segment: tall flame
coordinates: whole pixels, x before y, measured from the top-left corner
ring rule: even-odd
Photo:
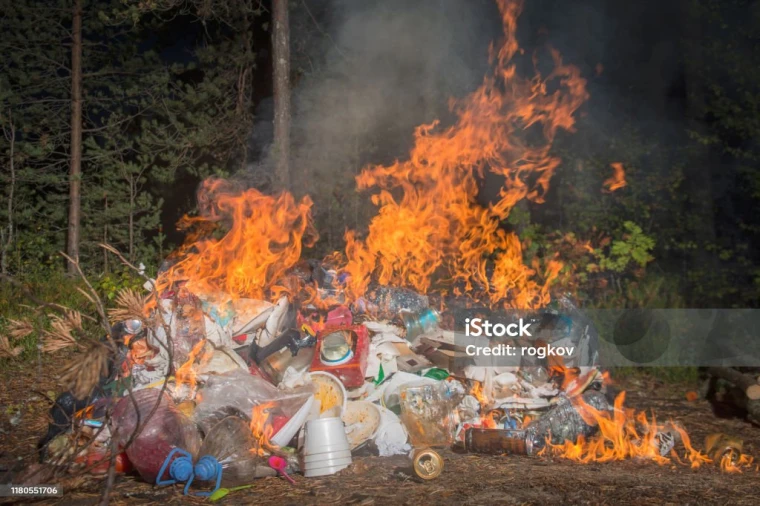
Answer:
[[[250,428],[256,444],[251,450],[263,456],[270,450],[276,447],[271,443],[270,439],[275,431],[270,420],[271,410],[275,404],[274,402],[266,402],[253,407],[251,417]]]
[[[511,306],[525,308],[540,306],[548,302],[548,287],[563,265],[553,258],[544,264],[523,265],[521,244],[516,235],[503,229],[500,224],[521,199],[542,203],[559,160],[549,153],[557,131],[574,131],[574,112],[587,100],[586,83],[576,67],[563,64],[559,53],[551,51],[554,68],[546,77],[540,74],[534,57],[535,76],[529,79],[518,76],[513,58],[520,50],[516,38],[516,25],[523,3],[517,0],[497,0],[504,27],[504,40],[498,48],[491,46],[491,60],[495,67],[477,90],[462,100],[452,100],[451,108],[458,120],[451,126],[443,129],[437,121],[418,127],[414,134],[415,142],[408,159],[386,166],[369,166],[356,178],[359,189],[379,188],[371,200],[381,208],[370,224],[367,236],[361,241],[353,230],[346,234],[346,248],[349,296],[361,296],[374,276],[381,283],[408,286],[426,293],[435,277],[455,283],[468,293],[478,287],[491,302],[505,301]],[[503,181],[497,200],[485,208],[477,203],[478,185],[488,173]],[[486,267],[488,259],[493,260],[493,273],[489,274]]]
[[[184,226],[200,227],[207,233],[203,238],[189,237],[181,251],[181,259],[159,278],[159,286],[166,287],[179,280],[187,280],[187,287],[191,292],[213,298],[222,293],[224,298],[247,297],[266,300],[268,290],[287,270],[299,261],[303,245],[310,245],[317,237],[311,218],[311,200],[308,196],[297,202],[291,194],[284,192],[277,196],[265,195],[255,189],[238,190],[229,183],[219,179],[208,179],[202,184],[198,197],[200,217],[184,218]],[[208,235],[209,229],[220,225],[230,227],[225,235],[218,239]]]
[[[204,339],[194,345],[189,354],[186,362],[178,368],[175,374],[175,383],[178,388],[183,385],[187,385],[190,391],[194,392],[197,385],[196,372],[194,366],[197,359],[201,362],[204,362],[210,359],[212,353],[204,352],[205,346],[207,341]],[[202,351],[204,355],[200,355]]]

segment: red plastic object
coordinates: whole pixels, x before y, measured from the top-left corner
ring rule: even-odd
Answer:
[[[350,326],[353,322],[353,316],[350,310],[345,306],[339,306],[329,312],[328,311],[326,322],[325,321],[326,326],[339,325],[346,326]]]
[[[323,371],[328,372],[336,376],[343,384],[346,388],[356,388],[363,385],[366,370],[370,339],[368,331],[366,327],[362,325],[347,326],[331,325],[324,328],[317,336],[317,343],[315,349],[314,357],[309,371]],[[334,332],[340,331],[351,331],[354,335],[353,356],[350,361],[340,365],[330,365],[326,364],[321,361],[321,348],[324,337]]]
[[[285,416],[273,416],[271,423],[272,429],[272,434],[277,434],[284,425],[288,422],[290,418]]]

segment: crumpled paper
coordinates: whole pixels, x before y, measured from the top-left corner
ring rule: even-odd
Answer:
[[[367,368],[365,372],[365,377],[377,379],[380,373],[380,367],[382,366],[384,376],[387,377],[398,371],[398,367],[396,359],[401,354],[393,343],[406,343],[406,340],[398,335],[399,329],[395,326],[382,322],[367,322],[363,324],[374,334],[371,339],[367,363]]]

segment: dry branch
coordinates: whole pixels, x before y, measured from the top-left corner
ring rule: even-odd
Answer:
[[[60,380],[66,389],[70,391],[78,399],[84,399],[95,387],[99,383],[100,378],[107,375],[109,350],[108,347],[100,343],[92,343],[82,356],[73,359],[63,368]]]
[[[133,319],[145,321],[144,309],[146,304],[146,298],[130,288],[126,288],[119,292],[115,300],[117,306],[108,310],[108,314],[112,323]]]

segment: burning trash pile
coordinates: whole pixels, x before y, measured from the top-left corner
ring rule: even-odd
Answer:
[[[528,354],[514,366],[480,366],[459,348],[454,331],[445,328],[458,312],[477,313],[477,308],[435,310],[429,298],[407,289],[374,285],[357,301],[321,308],[282,296],[274,303],[244,298],[229,300],[222,307],[189,291],[186,283],[175,283],[172,290],[162,291],[156,303],[145,304],[151,318],[126,320],[115,327],[125,352],[123,366],[84,402],[64,393],[52,413],[72,415],[73,423],[52,424],[45,445],[47,458],[54,462],[73,455],[75,465],[94,473],[107,471],[112,455],[120,472],[136,471],[144,481],[158,485],[181,484],[186,494],[218,496],[231,488],[251,485],[257,478],[302,474],[308,478],[334,474],[352,465],[354,455],[410,455],[414,472],[422,479],[434,479],[443,471],[444,461],[436,450],[450,447],[459,452],[536,456],[558,456],[581,462],[642,458],[661,463],[678,462],[696,467],[716,459],[724,470],[737,472],[753,463],[732,441],[711,441],[712,458],[694,449],[685,430],[675,423],[660,424],[623,407],[623,394],[612,400],[607,391],[607,376],[594,367],[593,337],[579,310],[564,296],[554,308],[524,314],[536,328],[532,345],[538,348],[562,341],[573,343],[573,356],[537,358]],[[304,287],[315,281],[319,293],[334,295],[340,276],[319,262],[298,265],[287,274],[300,277]]]
[[[562,276],[563,263],[555,255],[527,258],[518,236],[501,225],[522,198],[540,204],[559,161],[549,153],[556,133],[573,129],[575,112],[588,97],[580,72],[552,52],[553,72],[522,80],[511,58],[520,53],[514,34],[520,2],[499,0],[506,38],[491,51],[495,69],[475,92],[452,105],[457,121],[445,129],[436,123],[418,127],[409,160],[367,168],[356,178],[360,189],[379,189],[372,199],[380,209],[364,235],[348,230],[345,249],[320,261],[304,261],[303,249],[316,242],[309,197],[298,200],[287,192],[274,197],[218,180],[205,181],[199,193],[199,215],[182,221],[189,238],[145,287],[150,293],[144,300],[135,295],[111,333],[122,353],[98,388],[83,401],[64,393],[53,410],[53,422],[43,444],[49,462],[71,461],[90,472],[105,472],[113,458],[119,471],[134,470],[145,481],[159,485],[180,483],[188,494],[217,496],[261,477],[301,473],[308,478],[334,474],[350,466],[357,455],[410,455],[416,475],[431,480],[440,474],[444,462],[435,449],[452,447],[458,451],[536,456],[555,455],[582,462],[645,458],[659,463],[682,462],[695,467],[716,459],[728,470],[738,470],[752,463],[735,444],[717,442],[711,458],[694,449],[685,430],[673,423],[661,425],[622,406],[624,397],[609,398],[606,375],[599,370],[594,330],[569,297],[553,297],[549,287]],[[484,207],[477,202],[478,189],[486,172],[504,181],[495,201]],[[477,339],[467,335],[478,319],[491,321],[507,332]],[[508,350],[503,357],[471,355],[469,346]],[[625,184],[621,165],[617,165],[617,189]],[[509,332],[512,325],[531,332]]]

